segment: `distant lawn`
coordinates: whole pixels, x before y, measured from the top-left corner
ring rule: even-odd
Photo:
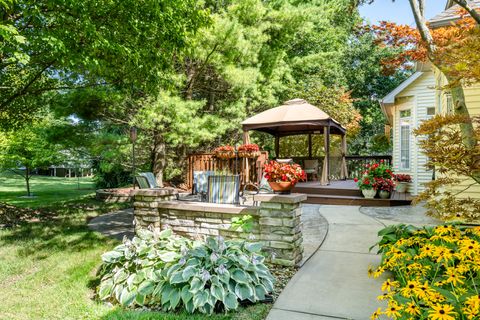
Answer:
[[[207,315],[195,314],[131,311],[110,307],[95,300],[93,296],[96,283],[95,271],[101,262],[101,254],[110,250],[119,243],[90,230],[87,225],[87,218],[103,213],[117,210],[129,204],[105,204],[92,199],[93,189],[87,190],[82,189],[93,187],[91,179],[83,178],[80,191],[76,189],[76,179],[43,177],[33,177],[33,192],[39,197],[35,199],[17,198],[24,194],[22,180],[11,177],[0,177],[0,201],[25,207],[37,207],[48,206],[50,211],[56,212],[56,216],[49,221],[24,223],[12,229],[0,229],[0,319],[18,320],[22,319],[58,319],[151,320],[155,319],[166,320],[257,320],[264,319],[271,308],[271,304],[258,304],[229,314]]]
[[[26,195],[26,189],[25,180],[20,176],[10,173],[3,172],[0,176],[0,202],[5,202],[17,206],[34,208],[39,207],[48,206],[49,204],[72,200],[79,199],[93,195],[95,190],[93,179],[91,177],[75,178],[66,178],[42,176],[33,176],[30,181],[31,185],[31,191],[36,198],[27,198],[21,197]]]

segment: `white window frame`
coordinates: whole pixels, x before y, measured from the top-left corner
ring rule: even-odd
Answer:
[[[400,150],[399,148],[400,158],[399,165],[400,169],[405,170],[410,170],[411,164],[411,151],[412,153],[411,144],[411,109],[400,109],[399,112],[399,144]],[[402,111],[406,111],[409,110],[410,114],[409,116],[401,117]],[[408,133],[406,138],[403,136],[405,132]]]

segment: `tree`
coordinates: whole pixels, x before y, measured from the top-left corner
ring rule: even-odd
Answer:
[[[169,80],[163,72],[172,67],[172,61],[185,44],[186,37],[194,32],[198,27],[208,23],[207,13],[192,0],[182,0],[140,1],[130,0],[100,1],[96,0],[76,1],[46,1],[20,0],[18,1],[1,1],[2,7],[0,33],[2,40],[0,46],[0,124],[5,127],[20,126],[34,115],[44,94],[50,92],[62,93],[66,91],[102,87],[141,92],[158,92],[160,85],[168,84]]]
[[[47,138],[46,130],[48,125],[45,122],[41,123],[37,123],[33,126],[26,127],[18,130],[0,133],[0,165],[1,168],[10,170],[20,175],[25,179],[27,196],[31,196],[30,180],[35,169],[60,163],[63,159],[59,146],[49,142]]]
[[[474,139],[480,139],[480,118],[476,117],[472,119],[464,116],[454,115],[442,116],[438,115],[433,118],[422,123],[419,128],[415,130],[415,134],[421,137],[419,144],[428,158],[427,166],[436,168],[440,174],[435,180],[426,184],[426,188],[415,200],[416,202],[425,201],[428,209],[428,214],[444,220],[463,219],[470,221],[480,218],[480,200],[461,195],[475,187],[479,187],[480,183],[477,179],[476,175],[480,166],[480,145],[472,149],[466,147],[463,143],[461,125],[465,123],[474,123]],[[461,182],[467,178],[471,179],[466,184]]]

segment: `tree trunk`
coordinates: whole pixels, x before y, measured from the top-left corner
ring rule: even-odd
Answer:
[[[166,163],[166,147],[163,135],[157,130],[155,130],[153,139],[154,143],[151,156],[152,160],[152,172],[154,173],[159,187],[163,187],[163,176],[164,170]]]
[[[30,171],[29,167],[26,167],[25,174],[25,178],[27,190],[27,196],[29,197],[31,196],[30,187],[30,181],[29,183],[30,177]]]
[[[448,82],[453,84],[450,89],[453,103],[454,103],[454,110],[455,114],[466,117],[470,118],[469,112],[466,103],[465,99],[464,90],[461,84],[457,80],[456,82],[448,77],[448,74],[447,77]],[[462,139],[464,145],[467,149],[471,150],[476,147],[477,142],[475,136],[473,125],[470,120],[469,122],[461,125]]]

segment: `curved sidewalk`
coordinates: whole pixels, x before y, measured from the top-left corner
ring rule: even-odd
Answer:
[[[376,279],[369,278],[367,274],[369,265],[376,265],[380,263],[380,256],[375,254],[375,249],[371,252],[367,251],[377,240],[377,232],[385,226],[381,220],[362,214],[357,206],[318,206],[319,213],[326,218],[329,224],[328,234],[322,246],[303,266],[290,281],[275,303],[266,320],[309,320],[332,319],[370,319],[371,314],[382,305],[376,298],[381,293],[380,289],[385,277]]]

